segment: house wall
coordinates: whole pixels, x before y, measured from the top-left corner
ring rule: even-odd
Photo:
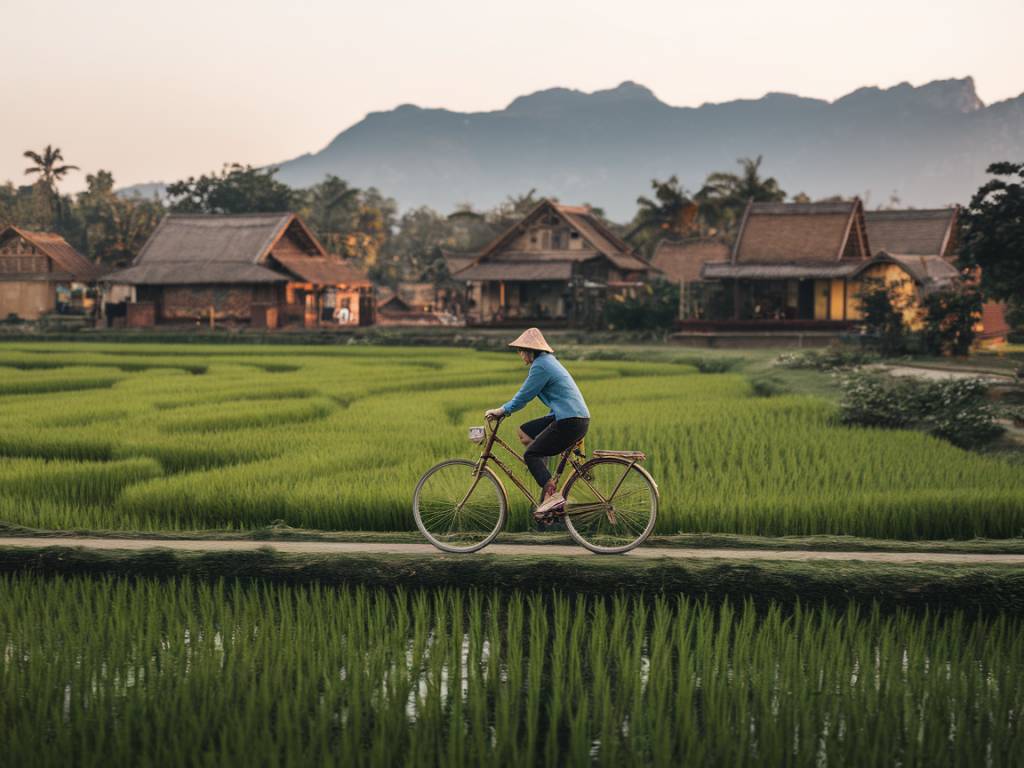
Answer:
[[[247,321],[251,318],[251,307],[254,302],[264,304],[272,303],[274,297],[273,286],[225,285],[215,286],[164,286],[158,298],[159,306],[158,319],[164,321],[197,320],[209,320],[211,306],[215,319]]]
[[[894,288],[897,305],[902,307],[903,322],[912,330],[919,330],[922,326],[922,321],[920,316],[919,291],[912,277],[899,266],[891,263],[882,263],[868,268],[860,275],[858,280],[851,281],[853,310],[856,313],[849,316],[853,319],[862,319],[859,294],[871,286],[872,281],[882,281],[886,285]]]
[[[290,232],[286,232],[274,246],[271,251],[271,255],[275,256],[279,255],[284,256],[309,256],[310,252],[301,247],[293,240]]]
[[[36,274],[52,272],[50,259],[33,245],[20,236],[13,236],[6,239],[0,246],[0,274],[32,273]]]
[[[524,232],[513,238],[503,250],[522,251],[581,250],[591,248],[590,244],[577,232],[559,220],[557,224],[541,221],[532,225]]]
[[[831,281],[829,302],[829,318],[833,320],[842,320],[847,319],[846,300],[847,288],[845,279],[835,279]]]
[[[477,304],[468,315],[473,322],[491,322],[501,309],[503,319],[526,318],[537,318],[566,319],[568,311],[566,299],[567,285],[561,282],[511,282],[489,281],[473,285],[472,292]]]
[[[0,319],[4,319],[9,315],[13,314],[24,320],[34,320],[47,313],[54,311],[56,306],[56,295],[55,284],[42,281],[0,281]]]

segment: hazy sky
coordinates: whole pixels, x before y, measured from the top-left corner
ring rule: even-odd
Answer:
[[[654,1],[650,0],[521,0],[498,3],[485,0],[275,0],[0,0],[0,88],[6,107],[0,126],[0,180],[24,180],[22,151],[54,143],[84,171],[70,175],[62,188],[71,191],[84,187],[85,171],[112,169],[119,185],[175,178],[219,168],[225,161],[266,164],[318,149],[366,113],[407,103],[465,111],[499,110],[516,96],[556,85],[595,91],[628,80],[644,84],[669,105],[688,106],[783,91],[832,100],[862,85],[889,86],[905,80],[917,85],[935,79],[974,75],[980,97],[989,104],[1024,92],[1024,69],[1020,33],[1024,26],[1024,0],[862,0],[856,3],[819,0]]]

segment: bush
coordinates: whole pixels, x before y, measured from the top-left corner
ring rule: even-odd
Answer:
[[[833,346],[823,351],[808,351],[792,353],[783,353],[776,360],[776,365],[784,368],[799,369],[809,369],[825,371],[840,369],[850,369],[878,362],[880,358],[876,352],[857,347],[845,347]]]
[[[902,309],[902,300],[899,293],[902,283],[894,283],[886,284],[883,280],[871,279],[866,281],[866,287],[860,296],[860,306],[867,335],[876,344],[883,355],[901,354],[907,351],[907,330],[904,323]]]
[[[1004,431],[995,421],[995,413],[987,398],[987,387],[981,380],[969,379],[930,381],[909,377],[896,378],[882,374],[855,373],[845,377],[841,382],[842,396],[840,407],[842,423],[889,428],[917,429],[941,438],[963,448],[974,448],[990,442]]]
[[[734,369],[741,362],[741,358],[732,358],[720,357],[716,358],[710,357],[701,357],[694,364],[700,373],[724,373]]]
[[[640,297],[621,300],[614,299],[607,302],[604,312],[605,325],[611,329],[647,331],[656,330],[669,330],[673,328],[679,312],[679,290],[677,286],[664,280],[655,280],[642,288]]]
[[[921,335],[925,350],[932,355],[949,354],[966,357],[976,336],[975,324],[982,309],[982,298],[978,290],[972,287],[945,289],[931,293],[922,299],[922,308],[924,312],[924,327]]]

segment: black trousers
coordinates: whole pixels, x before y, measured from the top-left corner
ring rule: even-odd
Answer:
[[[545,417],[529,421],[521,425],[522,431],[532,438],[533,442],[528,446],[524,454],[525,463],[537,483],[542,487],[550,480],[551,475],[544,460],[546,457],[558,455],[584,437],[588,430],[589,418],[570,418],[559,420],[550,415]]]

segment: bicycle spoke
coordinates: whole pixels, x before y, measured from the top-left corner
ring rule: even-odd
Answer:
[[[423,478],[417,488],[414,504],[414,511],[422,530],[433,543],[461,550],[468,550],[484,542],[495,534],[503,521],[504,499],[496,480],[486,472],[477,478],[473,465],[460,461],[453,461],[434,468]]]
[[[567,524],[575,535],[589,546],[607,550],[628,547],[646,534],[655,514],[656,506],[655,492],[645,476],[638,470],[619,461],[611,460],[594,463],[587,467],[587,477],[575,476],[567,491]]]

